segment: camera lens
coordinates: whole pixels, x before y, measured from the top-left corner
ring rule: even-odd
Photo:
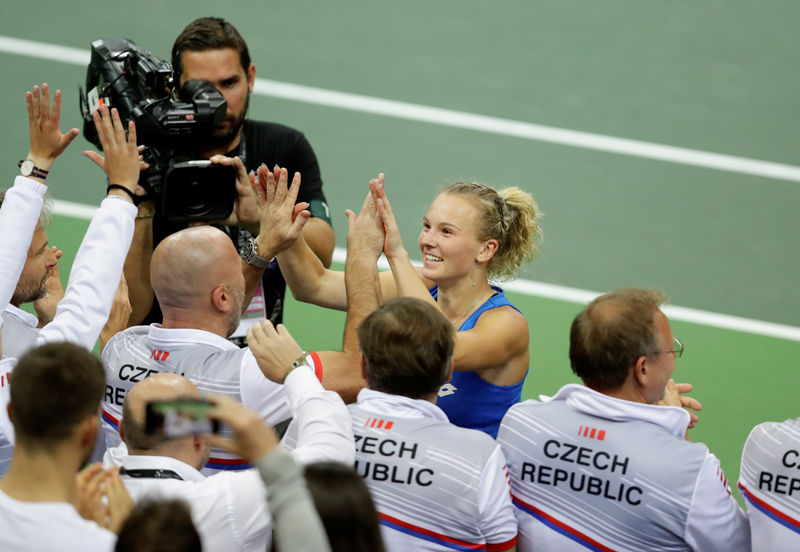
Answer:
[[[232,167],[194,162],[177,163],[168,169],[163,192],[162,206],[165,217],[174,221],[207,221],[224,220],[231,214],[236,195],[235,180],[235,171]]]
[[[175,190],[187,199],[183,206],[183,210],[187,216],[196,215],[202,216],[205,212],[214,207],[214,203],[215,198],[213,192],[210,188],[210,183],[201,182],[197,177],[196,173],[192,177],[184,182],[182,190]]]

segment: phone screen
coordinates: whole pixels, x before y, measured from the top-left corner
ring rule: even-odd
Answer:
[[[214,406],[210,403],[201,399],[180,399],[174,400],[152,401],[146,404],[145,432],[150,435],[160,435],[173,438],[219,432],[219,422],[208,418],[208,412]]]

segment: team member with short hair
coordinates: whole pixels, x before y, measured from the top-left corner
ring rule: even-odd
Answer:
[[[125,395],[134,384],[153,374],[163,372],[182,373],[202,390],[228,394],[259,413],[267,423],[276,424],[291,416],[284,387],[264,378],[250,349],[240,349],[225,339],[237,326],[245,293],[245,284],[240,261],[234,247],[223,233],[215,228],[205,226],[182,230],[168,237],[156,248],[151,266],[152,282],[164,310],[164,323],[129,328],[113,337],[103,351],[109,384],[103,411],[106,442],[109,447],[119,444],[118,427]],[[263,221],[270,223],[270,231],[261,233],[257,238],[261,252],[276,253],[297,238],[308,216],[294,204],[300,183],[297,177],[292,188],[287,188],[287,170],[278,168],[273,172],[261,167],[257,184],[260,214]],[[308,360],[325,387],[337,391],[346,398],[352,397],[361,386],[361,378],[350,354],[338,353],[344,360],[329,360],[324,371],[319,355],[309,353]],[[248,469],[247,463],[224,451],[214,451],[203,473],[210,474],[222,470]],[[347,315],[352,325],[367,315],[358,310],[358,301]]]
[[[163,309],[163,323],[128,328],[110,339],[102,353],[107,372],[108,387],[103,406],[104,431],[107,448],[119,445],[118,426],[126,393],[137,383],[150,375],[162,372],[182,373],[202,390],[228,394],[260,414],[268,422],[276,424],[292,416],[283,387],[263,377],[249,348],[240,349],[226,339],[237,326],[245,296],[245,280],[242,263],[233,245],[224,233],[210,225],[183,229],[167,237],[155,250],[150,268],[152,283]],[[300,182],[287,190],[287,172],[283,170],[275,182],[271,171],[259,170],[259,215],[272,223],[271,231],[258,235],[261,252],[276,252],[286,242],[296,238],[307,219],[307,213],[297,213],[294,205]],[[215,450],[204,473],[248,468],[247,463],[224,451]]]
[[[199,470],[205,465],[210,453],[209,441],[204,436],[192,435],[175,439],[162,435],[153,435],[145,433],[145,404],[154,400],[200,399],[201,395],[191,382],[178,374],[160,373],[146,378],[132,387],[125,398],[121,436],[127,446],[127,452],[120,448],[110,449],[106,455],[106,463],[122,466],[123,479],[135,501],[147,497],[181,498],[189,504],[196,525],[206,550],[265,550],[269,545],[272,523],[264,488],[257,472],[250,470],[238,473],[220,473],[206,478]],[[312,368],[305,363],[287,372],[296,354],[288,360],[260,367],[261,377],[285,386],[297,430],[298,442],[291,453],[298,462],[331,461],[352,463],[354,455],[352,433],[346,408],[337,394],[323,389]],[[256,357],[262,357],[261,351],[266,345],[257,337],[248,340]],[[234,399],[224,395],[216,395],[210,400],[225,404],[234,403]],[[266,320],[264,331],[275,331]]]
[[[9,473],[0,481],[0,550],[17,550],[111,551],[117,538],[112,532],[82,518],[73,506],[77,495],[76,474],[89,458],[94,447],[99,423],[97,412],[105,385],[104,371],[100,361],[84,348],[71,343],[49,343],[33,349],[21,358],[14,371],[14,384],[10,390],[10,411],[15,431],[16,445]],[[127,512],[113,509],[108,513],[114,530],[118,529]],[[107,481],[108,491],[125,493],[124,488],[117,490],[118,476]],[[122,503],[112,498],[107,504],[112,507]]]
[[[382,527],[383,540],[388,551],[424,550],[433,551],[458,549],[515,550],[517,527],[510,498],[505,458],[498,444],[485,433],[452,425],[436,405],[438,389],[453,375],[454,328],[442,313],[431,304],[416,298],[395,298],[381,306],[366,318],[358,330],[362,367],[368,386],[359,393],[357,403],[349,406],[356,443],[356,472],[364,478],[375,501]]]
[[[614,291],[592,301],[573,321],[570,332],[570,362],[573,370],[585,383],[565,385],[547,402],[529,400],[512,407],[504,418],[497,438],[508,459],[513,498],[519,523],[519,546],[522,551],[541,550],[577,551],[594,550],[638,551],[645,550],[679,550],[739,552],[751,549],[746,516],[732,496],[717,458],[702,444],[684,440],[692,417],[680,406],[701,407],[695,400],[678,395],[684,389],[670,379],[684,346],[674,337],[668,320],[659,307],[667,299],[661,292],[634,288]]]

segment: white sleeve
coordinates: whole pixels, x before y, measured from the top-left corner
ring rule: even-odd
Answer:
[[[719,461],[714,454],[708,453],[698,476],[688,515],[685,540],[694,551],[711,552],[749,552],[751,548],[749,526],[747,517],[732,495]]]
[[[337,393],[325,390],[311,368],[307,366],[299,366],[288,375],[284,384],[286,388],[292,410],[294,428],[297,439],[296,448],[290,452],[295,460],[301,464],[325,461],[333,461],[353,465],[355,461],[355,452],[351,418],[345,404]]]
[[[487,543],[487,550],[506,550],[516,544],[517,531],[517,523],[513,505],[511,501],[509,477],[506,459],[499,445],[497,445],[484,468],[478,490],[478,497],[481,525],[481,531]]]
[[[270,380],[263,375],[251,351],[247,348],[242,357],[240,373],[242,404],[259,414],[265,422],[273,426],[290,418],[292,415],[287,396],[284,386]]]
[[[37,227],[47,186],[36,181],[22,176],[17,176],[13,187],[6,192],[0,214],[0,279],[0,312],[4,311],[14,293],[26,260],[33,235]],[[2,317],[0,317],[0,327],[2,324]]]
[[[41,330],[36,345],[47,342],[68,341],[92,350],[98,337],[108,318],[127,254],[133,235],[137,208],[132,203],[108,196],[93,217],[73,263],[65,295],[58,305],[54,319]]]
[[[269,539],[271,534],[273,520],[267,505],[266,497],[267,493],[264,483],[257,470],[245,470],[247,471],[222,473],[206,478],[206,480],[213,480],[219,477],[226,487],[227,492],[217,494],[211,497],[215,504],[211,507],[218,510],[218,503],[223,497],[227,505],[225,509],[227,522],[231,524],[239,549],[244,550],[264,550],[269,548]]]

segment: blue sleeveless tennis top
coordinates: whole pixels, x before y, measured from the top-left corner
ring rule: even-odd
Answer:
[[[437,404],[446,414],[452,424],[482,431],[496,438],[500,423],[507,410],[521,399],[521,393],[525,378],[516,384],[506,386],[496,385],[486,381],[473,371],[454,371],[452,380],[441,387],[438,396]],[[496,293],[485,302],[461,324],[457,331],[463,331],[472,329],[483,312],[503,306],[509,306],[519,311],[506,297],[502,289],[496,286],[491,287]],[[429,290],[435,300],[438,295],[438,285]]]

